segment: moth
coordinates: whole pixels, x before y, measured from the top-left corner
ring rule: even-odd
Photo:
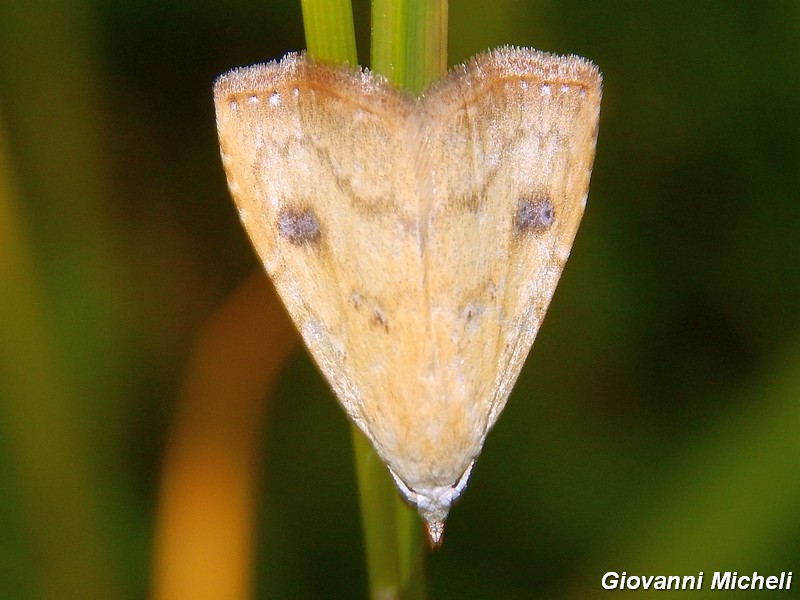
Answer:
[[[565,264],[585,208],[597,136],[603,78],[595,65],[580,57],[554,55],[531,49],[506,47],[480,54],[434,83],[417,98],[368,71],[318,62],[306,54],[290,54],[281,60],[228,71],[215,81],[214,96],[221,154],[227,182],[247,234],[311,354],[347,414],[368,437],[402,493],[424,518],[432,545],[439,545],[451,503],[462,493],[488,433],[502,411],[539,328]]]

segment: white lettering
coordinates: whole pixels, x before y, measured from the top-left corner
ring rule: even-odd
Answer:
[[[758,574],[758,572],[754,572],[751,579],[751,584],[749,589],[757,589],[761,590],[765,588],[764,587],[765,577]]]
[[[696,576],[684,576],[679,587],[677,584],[675,589],[679,589],[683,590],[690,589],[692,590],[701,588],[696,587]],[[702,573],[699,574],[700,582],[700,586],[702,583]]]
[[[724,574],[719,572],[715,572],[712,581],[712,585],[711,589],[730,589],[731,584],[732,572],[725,572]]]
[[[611,590],[617,589],[619,582],[619,574],[615,572],[606,572],[602,579],[602,585],[604,589]]]
[[[602,587],[607,590],[702,590],[704,573],[700,572],[696,575],[629,575],[624,571],[620,573],[609,571],[602,576]],[[741,575],[736,571],[717,571],[713,573],[711,586],[711,590],[760,590],[791,589],[793,572],[782,572],[778,575],[764,575],[756,571],[746,575]]]

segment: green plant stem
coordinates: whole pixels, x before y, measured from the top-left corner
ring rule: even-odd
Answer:
[[[355,67],[358,63],[351,0],[301,0],[303,17],[307,48],[309,54],[317,58],[333,62],[346,63]]]
[[[385,76],[394,84],[418,95],[428,85],[446,72],[447,64],[447,0],[373,0],[372,13],[371,66],[374,72]],[[395,534],[398,546],[399,593],[393,597],[411,599],[425,598],[425,554],[423,536],[418,515],[406,505],[396,501]]]
[[[371,597],[375,600],[422,600],[425,596],[425,554],[422,527],[416,512],[402,501],[390,476],[368,441],[358,429],[353,425],[353,443],[362,515]],[[372,68],[400,87],[418,93],[446,71],[447,25],[447,0],[373,0]],[[357,61],[351,5],[348,0],[301,0],[308,52],[316,58],[355,65]]]
[[[446,72],[447,62],[447,0],[373,0],[372,17],[371,65],[374,72],[385,76],[394,84],[418,95],[428,85]],[[397,547],[397,568],[399,572],[399,594],[381,597],[412,598],[425,598],[425,558],[424,543],[419,518],[408,506],[395,500],[396,511],[394,536]],[[382,563],[388,557],[380,555],[379,559]],[[369,549],[370,535],[367,531],[367,541]],[[388,501],[382,507],[388,510]]]
[[[418,94],[429,84],[445,73],[447,66],[447,19],[448,9],[447,0],[373,0],[372,11],[372,34],[371,65],[373,70],[387,77],[396,85]]]
[[[357,428],[353,425],[353,443],[361,504],[371,595],[373,600],[388,599],[419,600],[425,597],[424,560],[425,556],[421,525],[415,511],[403,502],[385,466],[374,451],[370,443]]]

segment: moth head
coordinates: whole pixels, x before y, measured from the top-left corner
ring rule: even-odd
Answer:
[[[452,504],[461,494],[466,487],[474,463],[474,459],[458,480],[453,485],[435,486],[416,489],[412,489],[390,468],[390,472],[400,490],[408,502],[416,506],[419,513],[425,521],[430,546],[435,549],[441,545],[445,522]]]

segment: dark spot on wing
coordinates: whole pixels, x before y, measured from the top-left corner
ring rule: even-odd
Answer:
[[[514,221],[514,226],[517,234],[523,234],[532,233],[535,234],[541,234],[548,230],[552,225],[555,219],[555,209],[549,197],[544,195],[531,199],[525,198],[520,201],[518,205]]]
[[[385,312],[379,302],[372,298],[365,296],[354,290],[350,295],[350,303],[357,312],[361,313],[363,308],[366,316],[371,327],[381,328],[388,333],[389,329],[388,319]]]
[[[370,324],[376,327],[380,327],[384,329],[388,334],[389,328],[388,323],[384,314],[382,310],[378,308],[375,311],[370,321]]]
[[[314,212],[310,209],[297,210],[289,208],[283,208],[278,215],[278,227],[280,234],[293,244],[300,245],[316,242],[321,235],[320,226],[319,222]]]

